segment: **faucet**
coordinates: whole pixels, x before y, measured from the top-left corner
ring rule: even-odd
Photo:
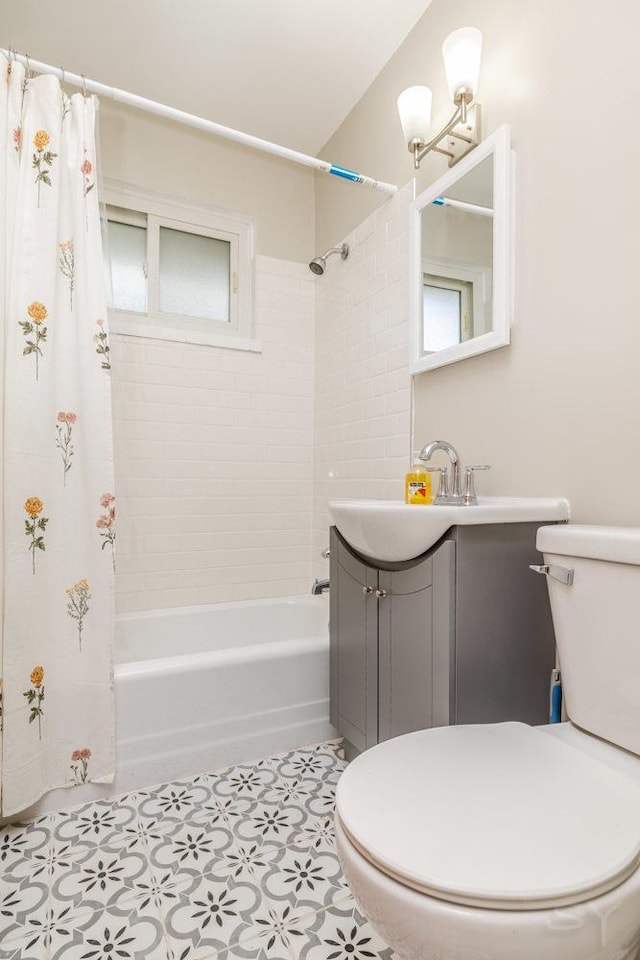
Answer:
[[[461,473],[462,469],[459,456],[453,445],[446,441],[436,440],[426,444],[419,455],[419,459],[428,462],[435,451],[440,450],[446,452],[451,463],[451,483],[449,484],[447,469],[441,470],[441,479],[437,496],[434,501],[435,504],[442,504],[468,506],[477,505],[477,498],[474,483],[474,471],[485,471],[491,468],[486,464],[468,465],[465,470],[465,489],[463,494],[461,488]]]
[[[315,579],[311,589],[311,592],[313,596],[320,595],[326,591],[329,591],[330,587],[330,579]]]
[[[460,482],[460,458],[455,448],[448,441],[436,440],[426,444],[419,455],[419,459],[428,462],[435,451],[442,450],[448,455],[451,465],[451,482],[449,485],[446,469],[443,473],[440,488],[434,502],[438,504],[461,504],[463,499]]]

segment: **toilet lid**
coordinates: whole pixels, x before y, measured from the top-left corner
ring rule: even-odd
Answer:
[[[404,884],[441,899],[472,906],[513,910],[550,908],[588,900],[614,888],[634,872],[640,861],[640,783],[553,737],[519,722],[484,725],[440,727],[410,734],[382,743],[357,757],[344,772],[337,788],[337,813],[342,826],[357,849],[378,868]]]

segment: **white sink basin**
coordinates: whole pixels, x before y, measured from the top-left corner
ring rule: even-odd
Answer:
[[[467,507],[444,505],[408,505],[401,502],[381,500],[349,499],[330,501],[329,506],[334,523],[346,541],[358,552],[375,561],[397,562],[411,559],[425,552],[453,525],[462,525],[569,520],[569,502],[563,498],[479,497],[477,505]]]

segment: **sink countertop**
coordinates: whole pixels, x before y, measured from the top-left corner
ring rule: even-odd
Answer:
[[[411,559],[425,552],[454,525],[469,525],[545,521],[566,521],[571,517],[568,500],[560,498],[497,497],[479,497],[476,505],[466,507],[454,505],[408,505],[401,501],[354,499],[330,500],[329,507],[334,523],[346,541],[357,551],[374,560],[390,562],[398,562]]]

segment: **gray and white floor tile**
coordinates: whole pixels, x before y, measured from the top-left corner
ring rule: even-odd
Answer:
[[[346,885],[335,850],[333,819],[336,784],[345,765],[338,742],[330,742],[131,793],[110,801],[101,801],[0,829],[0,960],[393,960],[393,954],[358,911]]]

